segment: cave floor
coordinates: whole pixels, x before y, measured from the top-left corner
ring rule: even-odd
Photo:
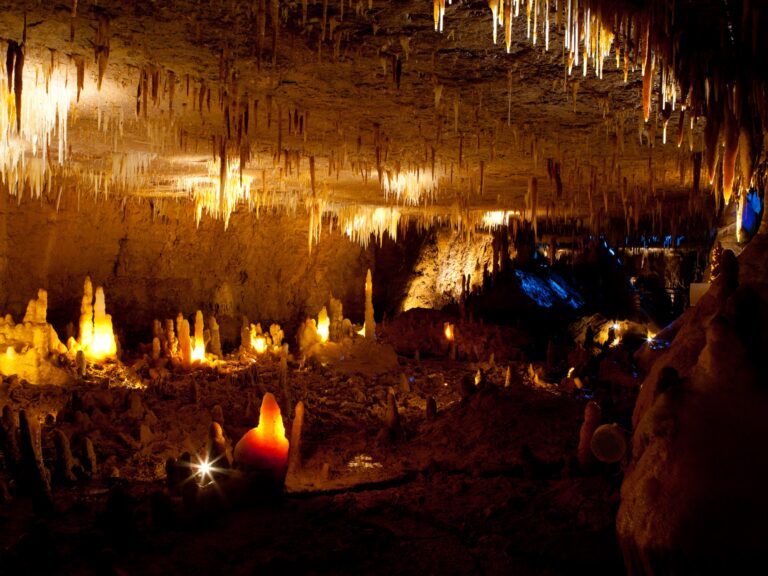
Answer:
[[[278,360],[234,361],[226,365],[150,380],[147,367],[136,361],[130,367],[93,366],[84,380],[68,388],[2,384],[0,404],[36,413],[41,422],[43,455],[51,469],[55,455],[49,432],[58,427],[70,437],[74,448],[85,435],[93,442],[99,461],[99,475],[67,485],[54,480],[55,513],[36,517],[30,498],[20,494],[1,468],[12,496],[0,505],[0,573],[95,574],[345,573],[612,574],[623,572],[614,526],[622,470],[606,465],[589,476],[578,473],[574,460],[586,398],[529,382],[523,362],[501,366],[434,359],[415,360],[399,356],[399,369],[382,374],[343,375],[324,365],[289,364],[287,394],[280,386]],[[301,399],[306,407],[300,472],[289,474],[283,498],[245,504],[226,492],[226,482],[206,487],[190,505],[165,485],[165,461],[186,452],[203,454],[213,413],[223,417],[224,434],[233,444],[255,422],[260,396],[273,391],[283,409]],[[395,391],[404,433],[394,440],[381,433],[388,391]],[[486,386],[461,400],[461,380],[482,368]],[[427,420],[424,406],[429,395],[437,400],[438,415]],[[512,373],[512,385],[504,387],[507,365]],[[143,381],[144,389],[125,388]]]

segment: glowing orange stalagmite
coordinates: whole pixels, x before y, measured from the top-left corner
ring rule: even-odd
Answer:
[[[248,431],[236,444],[234,452],[234,460],[237,466],[247,471],[256,472],[278,482],[282,485],[286,472],[289,447],[289,443],[285,435],[285,430],[280,409],[273,394],[267,392],[262,401],[258,426]]]

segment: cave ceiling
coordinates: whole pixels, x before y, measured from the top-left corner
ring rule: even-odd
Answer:
[[[40,196],[52,204],[73,193],[121,197],[160,206],[165,202],[194,202],[199,218],[227,219],[233,210],[251,210],[256,215],[273,210],[341,219],[348,228],[359,222],[364,235],[398,224],[372,213],[378,208],[426,221],[479,222],[488,211],[514,211],[596,222],[615,217],[631,226],[639,214],[676,215],[709,211],[720,179],[701,177],[700,191],[691,192],[701,162],[708,166],[707,144],[727,160],[726,113],[708,140],[705,128],[711,89],[699,90],[729,64],[689,78],[683,89],[674,74],[686,69],[684,37],[669,33],[675,3],[618,3],[592,2],[594,13],[573,11],[572,2],[523,2],[511,5],[508,49],[503,6],[494,44],[492,2],[458,1],[445,5],[442,32],[437,31],[434,4],[423,0],[294,2],[191,0],[68,2],[55,3],[8,0],[0,16],[0,36],[10,48],[3,72],[3,187],[14,196]],[[695,19],[721,30],[722,7],[703,1]],[[580,14],[578,59],[565,43],[571,14]],[[760,125],[750,132],[752,147],[741,174],[756,164],[762,144]],[[22,57],[21,123],[15,128],[16,69]],[[647,60],[654,68],[646,89],[645,116],[643,71]],[[672,13],[649,20],[648,12],[670,4]],[[675,42],[661,42],[664,27]],[[759,16],[759,8],[745,8],[751,18]]]

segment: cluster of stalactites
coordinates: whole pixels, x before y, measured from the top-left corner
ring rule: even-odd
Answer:
[[[676,140],[678,146],[682,146],[684,129],[688,123],[692,127],[697,117],[706,117],[703,147],[703,165],[718,202],[722,198],[727,205],[735,190],[744,195],[751,185],[763,146],[763,135],[768,126],[768,88],[760,60],[767,44],[752,24],[765,16],[765,9],[746,1],[738,2],[730,6],[729,18],[706,17],[697,11],[668,2],[656,1],[649,10],[629,15],[611,15],[618,22],[617,45],[624,47],[625,76],[628,63],[641,69],[643,117],[647,122],[650,118],[654,100],[658,102],[657,114],[663,126],[665,143],[667,125],[674,112],[678,117],[679,130]]]
[[[657,113],[663,127],[663,142],[667,141],[666,128],[673,113],[678,115],[677,147],[681,147],[686,124],[692,128],[697,116],[705,117],[703,156],[696,151],[694,182],[698,182],[698,171],[703,167],[714,192],[718,210],[721,198],[727,205],[735,191],[743,197],[752,185],[763,145],[764,132],[768,127],[768,87],[764,78],[760,77],[762,67],[753,65],[761,58],[762,41],[751,23],[760,20],[760,8],[745,1],[733,5],[733,13],[742,17],[728,20],[708,17],[706,23],[702,15],[667,2],[656,2],[654,10],[628,15],[612,15],[618,24],[617,59],[622,46],[626,80],[627,68],[639,66],[642,76],[642,97],[643,119],[650,120],[654,100],[658,101]],[[715,34],[707,34],[701,29],[704,24]],[[689,31],[685,36],[674,31]],[[690,30],[699,30],[699,34],[693,35]],[[694,41],[693,36],[707,39]],[[656,86],[658,99],[653,95]]]
[[[228,226],[231,215],[239,205],[247,206],[249,210],[253,210],[254,206],[253,199],[251,192],[252,177],[242,173],[239,159],[226,160],[226,155],[216,160],[208,163],[208,175],[203,177],[184,177],[179,179],[177,184],[181,190],[189,194],[195,205],[196,222],[198,226],[204,213],[214,218],[223,220],[226,230]]]
[[[350,240],[366,248],[373,236],[380,246],[386,233],[392,241],[397,241],[401,218],[401,212],[393,207],[351,206],[343,206],[334,211],[340,228]]]
[[[551,8],[549,0],[488,0],[488,5],[492,13],[492,27],[493,43],[497,44],[499,27],[503,30],[507,53],[510,53],[512,34],[512,17],[519,17],[521,6],[525,9],[527,21],[527,31],[526,36],[535,46],[538,41],[540,30],[544,35],[545,49],[549,50],[550,22],[550,16]],[[433,14],[435,31],[444,32],[445,0],[433,0]],[[447,3],[451,5],[451,0]]]
[[[25,65],[25,47],[9,40],[7,54],[7,67],[0,68],[0,181],[10,194],[21,197],[26,189],[34,198],[39,198],[45,190],[51,190],[54,171],[64,164],[67,155],[68,121],[69,110],[74,96],[74,83],[68,83],[66,67],[60,66],[55,52],[51,53],[50,64],[32,67],[34,72],[24,73],[31,68]],[[54,150],[53,158],[48,154]]]

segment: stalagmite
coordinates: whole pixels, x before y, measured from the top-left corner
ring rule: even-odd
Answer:
[[[112,357],[117,353],[117,348],[112,327],[112,320],[110,315],[106,314],[106,309],[105,296],[103,287],[99,286],[96,290],[94,298],[94,317],[93,321],[94,333],[92,345],[92,352],[95,357]]]
[[[54,442],[56,450],[56,464],[54,473],[59,482],[66,483],[74,483],[77,479],[73,471],[77,463],[73,456],[71,451],[69,439],[61,429],[56,429],[53,434]]]
[[[172,358],[176,357],[179,351],[178,348],[178,341],[175,334],[174,327],[174,323],[173,319],[165,319],[165,345],[166,347],[164,351],[167,357]]]
[[[98,466],[96,454],[93,444],[90,438],[86,436],[82,441],[79,459],[84,471],[87,476],[92,477],[96,475],[98,471]]]
[[[94,295],[90,277],[86,277],[84,285],[84,293],[81,305],[81,314],[79,322],[79,336],[78,341],[79,349],[91,360],[100,361],[110,358],[115,358],[118,352],[117,343],[113,333],[112,318],[106,311],[105,294],[102,286],[98,286]]]
[[[194,338],[191,344],[192,347],[191,356],[192,361],[197,362],[205,361],[205,350],[204,327],[204,321],[202,312],[198,310],[195,315],[194,332]]]
[[[580,429],[577,456],[581,471],[586,473],[591,470],[595,463],[595,458],[592,452],[591,443],[595,430],[600,426],[602,415],[600,407],[595,401],[589,401],[585,407],[584,414],[584,418]]]
[[[229,447],[220,422],[213,421],[209,427],[208,444],[208,458],[215,468],[220,468],[227,469],[231,467],[232,463],[232,458],[231,451]]]
[[[79,324],[79,344],[84,349],[90,348],[93,338],[93,290],[90,277],[86,276],[84,284],[84,292],[81,305],[81,314]]]
[[[192,343],[190,337],[190,326],[188,321],[179,315],[179,319],[177,319],[178,343],[182,367],[186,369],[190,368],[192,360]]]
[[[262,401],[258,426],[248,431],[237,443],[234,450],[234,461],[236,466],[247,473],[254,475],[254,480],[261,482],[259,487],[270,492],[282,490],[287,470],[289,446],[289,442],[285,435],[285,429],[279,406],[273,394],[266,392]]]
[[[387,397],[387,405],[384,422],[385,426],[384,431],[390,441],[402,439],[403,435],[403,430],[401,424],[397,402],[394,394],[390,392]]]
[[[19,411],[20,449],[21,456],[19,485],[21,489],[31,494],[33,499],[36,511],[44,514],[52,512],[54,507],[50,484],[50,474],[43,462],[40,443],[25,410]]]
[[[434,420],[437,416],[437,404],[433,396],[429,396],[426,401],[426,416],[427,420]]]
[[[78,350],[75,357],[76,365],[76,371],[77,375],[81,378],[85,378],[87,371],[87,364],[83,350]]]
[[[330,341],[335,342],[340,342],[342,335],[343,313],[343,306],[341,301],[331,296],[329,303],[329,315],[330,319],[329,336]]]
[[[367,339],[375,339],[375,326],[373,302],[372,295],[373,291],[371,271],[368,268],[365,284],[365,315],[364,334]]]
[[[220,358],[223,357],[221,345],[220,328],[215,318],[212,314],[208,319],[208,327],[211,336],[210,343],[210,349],[211,353]]]
[[[280,385],[283,390],[288,390],[287,365],[289,352],[288,349],[288,344],[282,344],[280,352],[279,377]]]
[[[2,410],[2,414],[0,418],[0,447],[4,455],[4,461],[7,469],[10,474],[15,477],[17,473],[21,458],[21,454],[18,441],[18,429],[14,415],[9,405],[5,405]]]
[[[301,469],[302,464],[301,459],[301,445],[304,417],[304,404],[300,400],[295,407],[295,411],[290,434],[290,444],[288,460],[288,475],[296,475]]]
[[[330,320],[327,312],[327,308],[324,306],[321,310],[318,316],[317,326],[317,330],[322,342],[326,342],[329,340],[330,328]]]

